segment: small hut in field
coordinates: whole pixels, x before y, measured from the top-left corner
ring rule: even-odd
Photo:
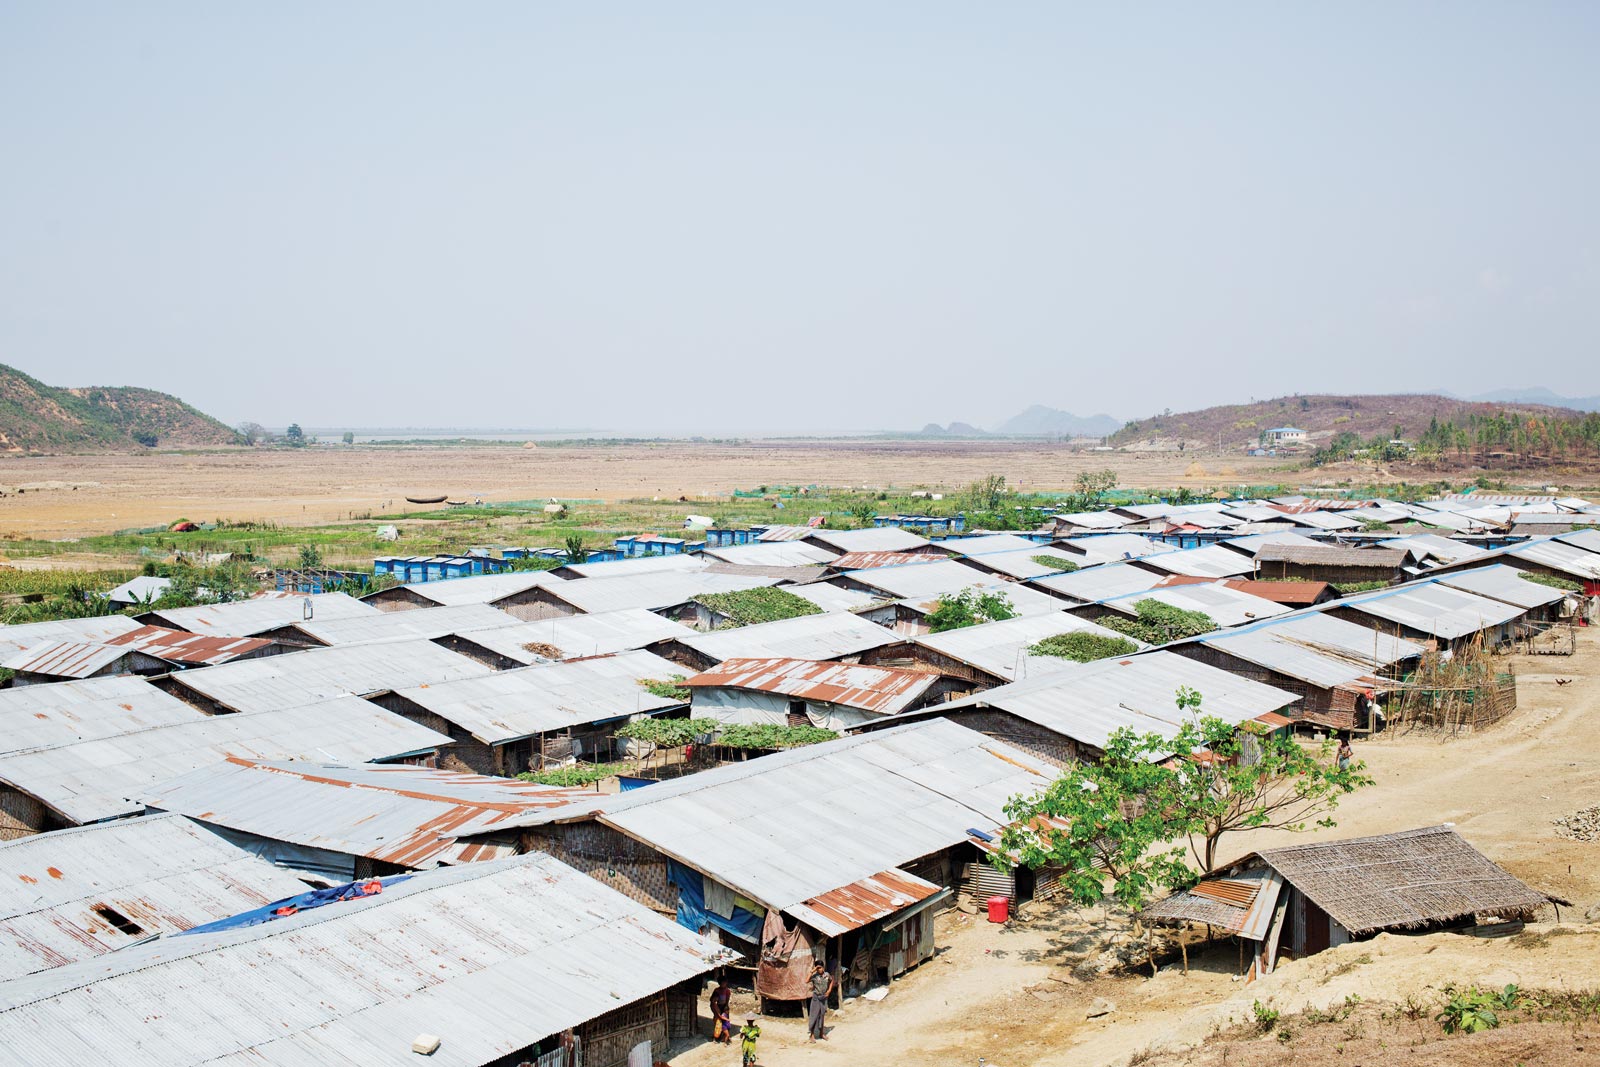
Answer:
[[[1172,895],[1142,911],[1144,921],[1160,925],[1207,924],[1254,946],[1248,974],[1251,979],[1270,973],[1280,957],[1297,958],[1387,931],[1429,932],[1475,926],[1480,918],[1526,919],[1545,905],[1570,903],[1529,887],[1472,847],[1448,824],[1376,836],[1302,844],[1259,851],[1207,874],[1192,889]]]

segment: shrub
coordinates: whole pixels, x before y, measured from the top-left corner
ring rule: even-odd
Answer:
[[[1158,645],[1214,631],[1218,628],[1213,619],[1204,613],[1182,609],[1154,599],[1144,599],[1135,604],[1136,618],[1130,619],[1121,616],[1109,615],[1096,621],[1100,625],[1149,644]]]
[[[663,699],[670,699],[688,703],[692,695],[690,690],[680,684],[685,680],[685,676],[680,674],[674,674],[667,680],[645,678],[637,679],[637,684],[653,695]]]
[[[822,609],[812,602],[786,590],[775,587],[759,587],[750,589],[719,593],[702,594],[693,598],[694,602],[728,618],[738,625],[751,625],[822,613]]]
[[[616,731],[617,737],[641,741],[665,748],[681,747],[716,732],[721,724],[715,719],[668,719],[644,718],[628,723]]]
[[[935,607],[927,616],[930,632],[938,633],[986,622],[999,621],[1015,617],[1017,613],[1004,593],[979,591],[972,587],[957,593],[940,595]]]
[[[1074,631],[1045,638],[1025,649],[1028,654],[1038,656],[1049,656],[1081,662],[1085,662],[1129,654],[1137,651],[1138,646],[1127,638],[1109,636],[1088,631]]]
[[[723,726],[715,743],[733,748],[764,750],[788,749],[833,740],[839,736],[835,731],[811,726],[793,726],[769,724],[731,724]]]

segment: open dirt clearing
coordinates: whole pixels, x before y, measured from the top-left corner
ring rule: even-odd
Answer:
[[[548,497],[598,499],[707,497],[766,484],[887,487],[956,487],[998,471],[1016,488],[1069,490],[1078,471],[1114,468],[1123,487],[1186,486],[1272,482],[1286,478],[1277,459],[1168,453],[1090,453],[1041,444],[970,442],[831,442],[672,443],[525,448],[502,446],[332,448],[4,458],[0,463],[0,532],[8,536],[73,537],[189,519],[267,520],[283,524],[336,522],[356,513],[414,510],[403,497],[444,493],[456,498],[507,501]]]
[[[1151,1047],[1172,1049],[1195,1045],[1220,1028],[1250,1021],[1253,1000],[1262,999],[1289,1015],[1309,1003],[1321,1011],[1355,994],[1370,1003],[1427,1000],[1432,1014],[1444,983],[1600,991],[1600,925],[1568,926],[1550,936],[1489,940],[1447,933],[1422,937],[1384,935],[1283,965],[1272,975],[1248,986],[1233,980],[1237,952],[1226,943],[1192,956],[1189,976],[1167,964],[1158,977],[1120,975],[1077,981],[1071,972],[1101,940],[1097,915],[1061,907],[1030,922],[999,928],[956,912],[941,917],[941,954],[897,983],[881,1005],[854,1001],[829,1019],[838,1025],[827,1044],[807,1046],[802,1019],[773,1018],[764,1023],[760,1062],[768,1067],[885,1062],[912,1067],[977,1063],[980,1056],[997,1067],[1094,1067],[1121,1063]],[[1600,654],[1593,631],[1584,631],[1575,657],[1508,657],[1519,676],[1519,712],[1478,736],[1446,741],[1419,733],[1356,744],[1378,784],[1346,801],[1329,836],[1358,836],[1450,821],[1477,847],[1530,884],[1575,902],[1561,917],[1579,923],[1600,898],[1600,844],[1558,836],[1553,819],[1600,802]],[[1500,1036],[1475,1036],[1472,1063],[1546,1064],[1600,1062],[1600,1045],[1570,1042],[1571,1027],[1516,1027]],[[1431,1022],[1416,1033],[1388,1042],[1393,1055],[1406,1048],[1408,1063],[1448,1065],[1456,1048]],[[706,1044],[673,1057],[683,1067],[730,1064],[737,1053]],[[1298,837],[1287,833],[1236,836],[1233,854]],[[1117,1011],[1092,1020],[1085,1016],[1097,996],[1114,1001]],[[1274,1063],[1296,1057],[1273,1041]],[[1183,1053],[1153,1061],[1169,1065],[1189,1062]],[[1375,1063],[1379,1060],[1340,1058],[1342,1063]]]

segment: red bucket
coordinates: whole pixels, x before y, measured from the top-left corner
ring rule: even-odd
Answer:
[[[988,922],[1002,924],[1008,920],[1009,912],[1009,898],[1002,895],[991,896],[987,901],[987,908]]]

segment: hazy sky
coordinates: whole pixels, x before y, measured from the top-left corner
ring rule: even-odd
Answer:
[[[441,3],[0,3],[0,358],[54,384],[142,384],[171,391],[231,422],[438,426],[579,426],[643,432],[838,431],[960,420],[992,425],[1032,403],[1122,417],[1296,391],[1479,390],[1543,384],[1569,395],[1600,393],[1600,5],[1589,3],[937,4]]]

